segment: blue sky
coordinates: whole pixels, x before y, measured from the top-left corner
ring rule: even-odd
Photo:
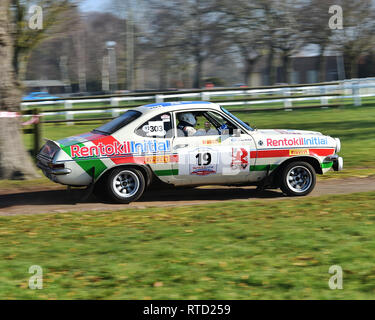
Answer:
[[[108,10],[108,7],[110,3],[110,0],[83,0],[80,5],[81,10],[84,11],[104,11]]]

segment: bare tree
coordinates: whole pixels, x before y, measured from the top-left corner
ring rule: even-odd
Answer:
[[[1,110],[11,112],[8,116],[0,117],[0,179],[32,178],[38,176],[24,147],[20,130],[20,118],[9,116],[19,110],[21,93],[13,67],[14,45],[11,30],[11,21],[10,8],[11,0],[2,0],[0,4],[0,97],[0,102]]]
[[[221,36],[218,21],[220,20],[221,14],[217,9],[215,0],[166,0],[162,2],[158,1],[153,1],[151,14],[160,17],[166,15],[160,19],[155,19],[152,27],[159,38],[169,39],[165,42],[160,42],[156,45],[159,50],[163,47],[165,48],[164,55],[169,51],[175,50],[174,54],[181,55],[192,61],[194,65],[193,86],[197,88],[201,87],[203,72],[203,62],[218,50],[218,40]]]
[[[66,20],[63,14],[72,7],[71,0],[42,0],[38,1],[24,0],[12,0],[11,2],[14,21],[14,30],[13,34],[14,40],[14,55],[13,62],[15,71],[17,76],[20,80],[24,80],[27,70],[27,64],[31,53],[34,48],[44,40],[57,37],[63,30],[57,27],[65,26],[68,24],[63,24]],[[40,5],[43,10],[43,28],[39,30],[30,29],[27,24],[28,9],[32,5]]]
[[[256,1],[242,0],[238,0],[234,6],[233,1],[227,0],[220,0],[218,3],[218,10],[224,13],[224,18],[221,19],[220,24],[224,32],[227,41],[225,44],[229,49],[233,47],[237,49],[242,59],[244,67],[243,75],[244,83],[250,85],[250,77],[256,64],[263,55],[267,45],[267,37],[268,35],[264,27],[265,23],[265,18],[263,14],[261,14],[261,8]]]
[[[25,20],[27,9],[27,5],[35,2],[22,1],[18,0],[1,0],[0,6],[0,110],[7,113],[0,117],[0,179],[11,179],[32,178],[38,176],[35,169],[24,146],[21,131],[21,118],[16,116],[20,108],[21,92],[20,84],[18,79],[23,77],[31,50],[46,37],[46,31],[56,22],[57,14],[62,12],[60,6],[55,7],[57,2],[45,1],[43,3],[48,9],[44,16],[44,29],[36,32],[32,35]],[[65,9],[68,1],[63,1]]]
[[[330,17],[329,10],[330,6],[338,2],[335,0],[311,0],[303,4],[302,13],[297,19],[300,21],[301,28],[305,31],[306,42],[312,43],[318,45],[318,56],[316,68],[318,71],[320,83],[326,81],[326,63],[325,52],[330,47],[332,40],[332,29],[329,28],[328,22]]]
[[[351,78],[358,78],[358,66],[360,56],[370,52],[374,49],[375,21],[375,6],[373,1],[369,0],[342,0],[341,3],[343,10],[343,29],[333,30],[332,42],[333,46],[342,52],[346,61],[347,69],[346,74],[349,74]]]
[[[260,1],[266,21],[266,26],[268,35],[270,55],[273,59],[273,53],[275,49],[280,54],[283,68],[283,75],[282,82],[291,82],[292,69],[291,56],[296,53],[306,42],[305,31],[297,18],[302,14],[303,10],[302,4],[305,2],[302,0],[268,0],[266,1]]]

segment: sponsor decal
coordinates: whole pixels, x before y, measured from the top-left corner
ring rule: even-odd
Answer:
[[[203,139],[202,144],[207,145],[220,144],[221,142],[219,137],[219,140],[204,140]]]
[[[147,164],[155,164],[168,163],[172,162],[173,158],[171,156],[167,155],[163,155],[159,156],[146,156],[144,162]]]
[[[244,148],[233,148],[232,151],[232,160],[231,165],[232,169],[243,169],[243,170],[247,168],[249,164],[249,152]]]
[[[206,167],[204,168],[196,168],[193,172],[192,170],[191,174],[200,176],[204,176],[212,174],[215,174],[216,172],[215,170],[211,168]]]
[[[141,142],[127,141],[121,143],[117,141],[109,144],[98,143],[98,145],[88,147],[86,146],[74,145],[70,146],[70,153],[72,158],[100,157],[109,156],[115,156],[127,154],[131,153],[132,154],[156,153],[163,152],[170,152],[171,148],[169,139],[165,141],[151,140]]]
[[[251,158],[253,158],[257,157],[258,159],[261,158],[283,157],[289,157],[290,155],[289,149],[282,149],[278,150],[268,149],[270,150],[265,150],[251,151]],[[331,148],[332,149],[326,148],[322,149],[316,148],[310,148],[309,150],[310,154],[313,154],[320,157],[322,156],[326,156],[333,155],[335,151],[335,149]]]
[[[204,176],[217,173],[218,153],[214,149],[208,148],[198,148],[189,153],[189,171],[191,175]]]
[[[267,139],[267,146],[276,147],[301,146],[314,146],[327,145],[328,141],[326,137],[322,138],[323,137],[312,137],[308,138],[298,137],[300,138],[295,138],[287,139],[289,138],[279,139]]]
[[[311,154],[310,153],[309,149],[293,149],[289,150],[289,155],[292,156],[307,155]]]
[[[166,135],[166,131],[164,129],[164,122],[162,121],[149,121],[147,125],[143,126],[142,130],[145,132],[147,136],[156,136],[163,137]]]
[[[165,122],[170,122],[170,116],[171,115],[165,114],[161,116],[161,119]]]

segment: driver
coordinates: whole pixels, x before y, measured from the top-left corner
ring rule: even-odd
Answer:
[[[178,117],[179,121],[180,121],[177,127],[178,129],[182,130],[185,136],[191,136],[193,135],[198,131],[194,128],[197,122],[193,114],[191,113],[180,113]]]

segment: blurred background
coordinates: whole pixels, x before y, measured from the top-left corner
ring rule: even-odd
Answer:
[[[92,0],[70,1],[66,0],[44,1],[17,0],[12,3],[19,19],[15,62],[18,78],[23,82],[25,94],[42,91],[58,97],[136,91],[198,88],[256,86],[311,83],[375,76],[374,15],[374,1],[368,0],[264,0],[162,0]],[[24,22],[31,4],[39,4],[43,9],[43,30],[30,30]],[[343,25],[341,29],[334,16],[337,12],[328,12],[331,5],[340,5],[343,13]],[[334,19],[337,29],[329,28],[330,19]]]

